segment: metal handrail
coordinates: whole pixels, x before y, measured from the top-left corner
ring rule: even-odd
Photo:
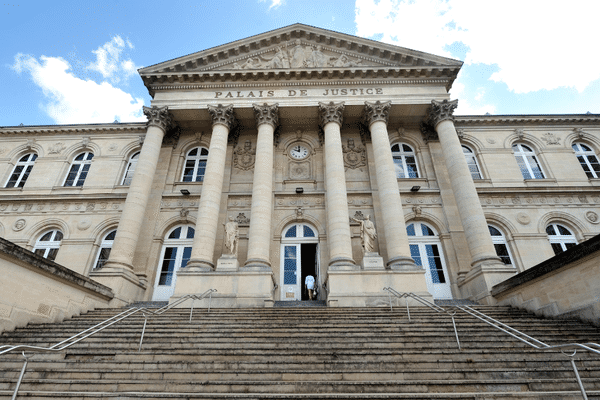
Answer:
[[[218,291],[215,289],[209,289],[200,295],[187,295],[180,298],[176,301],[161,308],[155,311],[142,307],[136,307],[128,309],[64,340],[49,347],[44,347],[28,345],[4,345],[0,346],[0,355],[6,354],[12,351],[19,350],[25,359],[19,378],[12,397],[12,400],[17,398],[18,391],[27,367],[28,361],[34,355],[26,356],[25,351],[37,353],[48,352],[58,352],[68,348],[77,343],[141,311],[145,319],[138,350],[140,352],[148,318],[159,315],[192,298],[192,306],[190,310],[190,323],[192,318],[193,308],[195,300],[200,300],[209,296],[209,301],[208,312],[210,312],[210,306],[212,298],[212,293]],[[149,312],[147,316],[145,312]]]
[[[580,388],[584,400],[588,399],[574,360],[577,350],[585,350],[600,355],[600,345],[596,343],[571,343],[559,345],[549,345],[501,322],[496,320],[477,310],[465,305],[463,306],[457,305],[452,307],[454,307],[479,320],[540,351],[559,351],[564,355],[568,357],[575,374],[577,382]],[[388,292],[390,303],[390,309],[392,309],[391,295],[400,298],[411,298],[429,307],[438,312],[442,312],[449,313],[449,311],[413,293],[402,293],[398,292],[392,288],[386,287],[382,289]],[[453,319],[455,333],[458,341],[458,336],[456,326]],[[569,350],[573,350],[572,354],[564,353]],[[408,300],[407,302],[407,311],[408,309]],[[409,322],[410,320],[410,312],[409,315]]]

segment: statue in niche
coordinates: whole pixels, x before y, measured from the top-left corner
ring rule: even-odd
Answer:
[[[231,255],[237,255],[237,247],[239,239],[239,227],[233,216],[229,216],[229,222],[223,224],[225,228],[225,245]]]
[[[365,253],[369,253],[374,251],[374,244],[377,237],[376,230],[374,224],[370,219],[370,215],[367,215],[364,220],[359,220],[352,217],[352,220],[360,224],[361,238],[363,248]]]
[[[348,139],[347,146],[342,146],[345,167],[355,169],[362,166],[366,166],[366,149],[360,145],[357,148],[353,139]]]
[[[233,162],[235,167],[242,170],[248,170],[252,168],[255,163],[255,159],[256,149],[252,149],[251,140],[246,140],[243,148],[237,148],[234,152],[234,157]]]

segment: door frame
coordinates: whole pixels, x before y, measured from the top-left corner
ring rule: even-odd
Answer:
[[[163,242],[156,270],[156,276],[153,290],[152,301],[167,301],[173,295],[175,288],[177,277],[177,272],[181,267],[185,248],[192,248],[194,239],[185,237],[181,239],[181,236],[187,236],[188,228],[196,229],[194,225],[188,224],[182,224],[169,229]],[[165,253],[167,248],[178,248],[175,260],[175,266],[173,272],[170,288],[170,294],[165,298],[166,294],[162,294],[169,291],[166,290],[166,285],[162,286],[161,291],[157,290],[159,287],[158,282],[159,284]],[[167,238],[178,228],[182,228],[180,239],[171,239]],[[156,296],[160,294],[160,298]]]
[[[320,275],[319,271],[320,263],[320,250],[318,232],[316,228],[311,224],[306,222],[293,222],[285,226],[282,233],[280,248],[280,277],[279,281],[280,293],[280,301],[292,301],[301,300],[304,282],[300,282],[302,274],[301,245],[311,243],[316,244],[315,255],[316,262],[315,269],[315,284],[321,287],[320,282]],[[297,281],[296,285],[288,285],[284,284],[285,259],[285,246],[296,246],[296,273]],[[296,232],[301,232],[301,236],[291,237],[285,237],[285,235],[294,224],[296,227]],[[315,237],[304,237],[304,229],[298,229],[305,225],[310,228],[314,233]],[[287,293],[294,293],[294,297],[288,297]],[[297,287],[291,291],[289,289],[293,286]]]

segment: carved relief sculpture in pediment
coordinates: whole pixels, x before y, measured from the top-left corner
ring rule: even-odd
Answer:
[[[252,149],[252,145],[250,140],[246,140],[243,147],[238,147],[234,152],[233,162],[235,167],[242,170],[249,170],[253,168],[255,163],[256,148]]]
[[[277,46],[268,52],[252,55],[244,61],[235,62],[225,67],[241,70],[264,69],[289,69],[322,68],[330,67],[339,68],[349,68],[363,66],[362,59],[345,54],[336,53],[325,49],[320,45],[303,45],[301,40],[298,39],[293,42],[289,42],[284,45]]]
[[[356,146],[354,140],[355,139],[348,139],[347,146],[343,145],[342,148],[344,160],[345,167],[348,168],[355,169],[366,165],[366,150],[364,146],[360,145]]]

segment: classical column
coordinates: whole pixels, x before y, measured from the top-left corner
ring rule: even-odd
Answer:
[[[143,107],[143,111],[148,119],[147,126],[147,131],[123,209],[112,249],[108,260],[103,269],[124,267],[133,271],[133,259],[146,209],[158,161],[163,138],[172,123],[172,118],[166,106],[161,108],[155,106],[151,108]]]
[[[365,102],[365,118],[370,130],[372,140],[379,200],[382,209],[383,219],[383,225],[388,258],[386,264],[389,268],[404,270],[417,268],[411,258],[402,205],[388,133],[387,125],[391,103],[378,101],[374,103]]]
[[[349,221],[345,173],[340,130],[343,118],[344,103],[331,103],[319,103],[319,109],[322,128],[324,132],[325,142],[324,156],[325,162],[326,203],[327,211],[327,233],[330,256],[329,266],[342,268],[355,267],[352,255],[351,235]]]
[[[271,267],[270,260],[271,225],[273,191],[273,137],[274,131],[278,124],[278,105],[265,105],[253,105],[254,113],[258,129],[256,149],[256,160],[254,170],[251,207],[251,220],[249,230],[248,253],[245,267],[254,267],[258,268]]]
[[[428,121],[436,130],[444,156],[446,166],[469,248],[472,259],[472,268],[484,264],[498,264],[498,266],[505,266],[496,255],[482,207],[458,137],[455,129],[453,112],[457,105],[458,100],[451,101],[445,100],[441,102],[433,100],[428,111]]]
[[[228,135],[234,121],[233,105],[224,106],[219,104],[215,107],[208,105],[208,111],[212,118],[212,132],[207,162],[199,205],[194,239],[191,257],[186,267],[187,271],[196,269],[209,271],[214,269],[213,256],[218,225],[226,156]]]

